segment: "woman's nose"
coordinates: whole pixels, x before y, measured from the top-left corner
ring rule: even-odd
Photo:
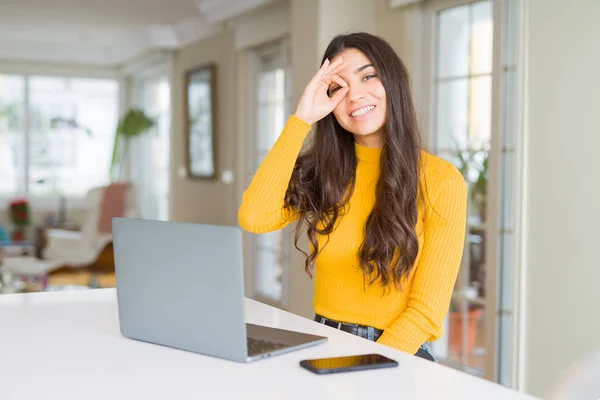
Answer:
[[[359,85],[349,85],[349,90],[347,96],[347,102],[350,103],[355,102],[361,99],[365,96],[365,92],[363,88]]]

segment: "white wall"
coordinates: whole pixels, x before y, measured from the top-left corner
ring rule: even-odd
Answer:
[[[375,23],[375,10],[376,2],[369,0],[321,0],[319,3],[319,9],[318,22],[321,57],[326,47],[334,36],[341,34],[345,34],[362,31],[374,33]]]
[[[579,0],[575,2],[560,0],[529,0],[527,79],[527,168],[525,188],[527,203],[525,212],[526,242],[524,301],[525,321],[524,355],[525,391],[540,396],[544,395],[561,370],[585,356],[591,349],[600,347],[600,290],[599,228],[600,224],[600,123],[600,44],[600,2],[596,0]]]
[[[291,31],[290,38],[292,57],[291,85],[292,89],[292,112],[294,112],[305,87],[313,75],[320,62],[318,30],[315,23],[318,19],[319,11],[319,0],[290,0],[290,27]],[[289,311],[309,318],[313,312],[312,307],[313,286],[311,281],[304,272],[304,266],[305,258],[303,254],[295,249],[292,242],[292,251],[290,255]],[[298,245],[305,251],[308,249],[307,240],[303,239]]]
[[[423,91],[429,86],[428,68],[424,64],[425,53],[430,47],[425,42],[429,36],[425,34],[425,27],[424,23],[425,9],[423,3],[413,3],[402,7],[390,8],[390,0],[377,0],[375,7],[375,21],[374,33],[384,38],[395,50],[408,70],[411,80],[411,86],[413,93],[413,99],[422,132],[424,142],[427,143],[427,120],[428,116],[424,113],[426,109],[425,98]]]
[[[171,93],[172,97],[171,156],[170,219],[175,221],[192,222],[233,226],[237,224],[236,210],[239,205],[235,205],[236,193],[234,184],[224,183],[221,179],[224,170],[237,170],[237,161],[235,155],[235,127],[236,105],[234,33],[231,29],[220,32],[212,36],[186,46],[177,51],[173,60]],[[191,179],[179,176],[179,169],[186,164],[185,116],[183,110],[185,90],[185,74],[192,69],[214,63],[216,67],[216,85],[215,158],[216,178],[211,180]]]

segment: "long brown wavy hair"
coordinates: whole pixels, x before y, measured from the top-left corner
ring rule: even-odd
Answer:
[[[417,120],[412,99],[408,73],[400,58],[385,40],[367,33],[354,33],[335,37],[328,46],[323,56],[322,63],[327,59],[331,60],[346,49],[356,49],[364,53],[374,66],[386,92],[387,103],[387,118],[380,161],[380,174],[376,189],[376,201],[366,223],[364,240],[358,252],[361,269],[366,282],[370,285],[379,280],[382,287],[387,288],[392,284],[401,289],[401,281],[411,273],[418,251],[418,241],[415,229],[418,213],[418,200],[422,195],[419,182],[420,170],[419,165],[421,146]],[[305,267],[307,274],[312,277],[312,267],[320,251],[317,236],[331,234],[354,190],[357,161],[354,136],[340,126],[334,115],[331,113],[316,123],[314,135],[306,151],[298,157],[285,198],[285,206],[299,213],[298,227],[306,226],[308,238],[313,248],[309,255],[298,247],[300,228],[295,231],[295,246],[307,256]]]

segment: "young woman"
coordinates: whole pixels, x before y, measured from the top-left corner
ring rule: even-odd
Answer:
[[[282,228],[293,221],[306,228],[311,248],[304,265],[308,275],[315,278],[313,305],[318,321],[394,348],[433,360],[426,343],[441,337],[443,319],[447,313],[462,254],[466,222],[466,184],[459,171],[449,163],[422,150],[406,67],[389,44],[380,38],[366,33],[355,33],[334,38],[325,51],[322,66],[306,87],[295,112],[288,120],[277,141],[264,160],[244,194],[238,217],[241,228],[254,233],[264,233]],[[301,147],[313,123],[317,126],[309,148],[301,154]],[[297,247],[300,232],[298,228],[294,239]]]

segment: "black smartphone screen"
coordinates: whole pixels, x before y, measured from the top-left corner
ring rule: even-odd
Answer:
[[[341,357],[305,360],[301,361],[300,364],[302,367],[319,374],[351,371],[380,368],[393,367],[399,366],[396,361],[379,354],[367,354],[363,355],[347,356]]]

